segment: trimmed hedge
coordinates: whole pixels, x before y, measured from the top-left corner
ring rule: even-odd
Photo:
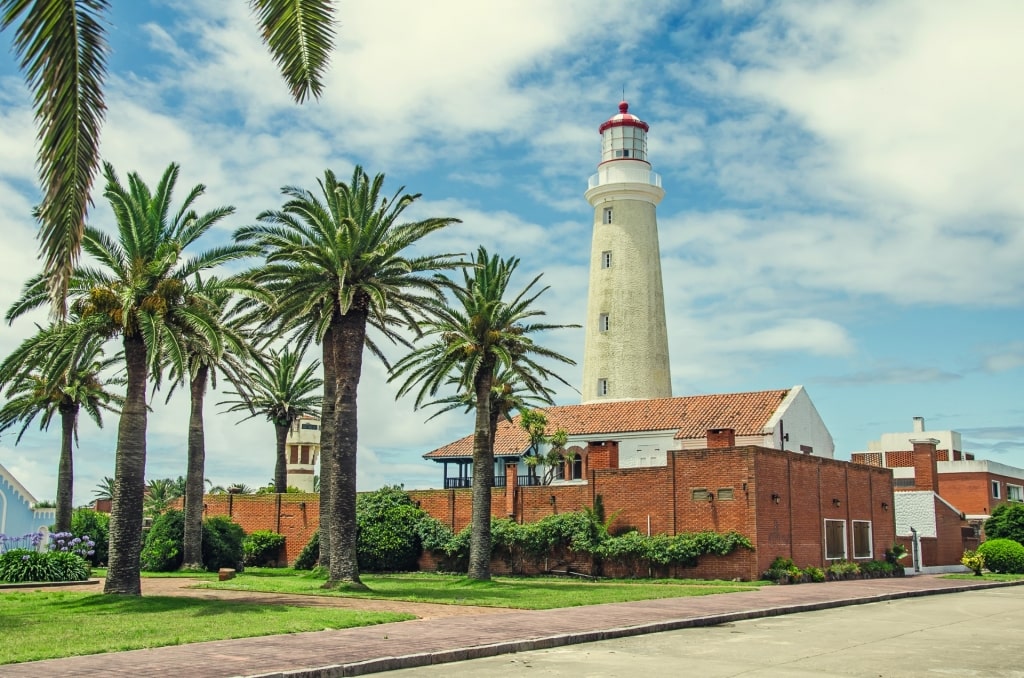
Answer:
[[[1024,546],[1014,540],[997,538],[988,540],[982,543],[976,551],[984,558],[984,566],[991,571],[997,573],[1024,574]]]

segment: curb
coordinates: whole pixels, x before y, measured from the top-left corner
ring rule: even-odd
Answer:
[[[29,589],[33,590],[43,588],[74,586],[79,586],[98,585],[101,579],[87,579],[89,580],[76,581],[44,582],[4,583],[0,584],[0,589]]]

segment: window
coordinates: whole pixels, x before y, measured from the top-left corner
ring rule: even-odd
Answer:
[[[856,521],[852,521],[853,533],[853,543],[854,559],[862,558],[867,559],[873,558],[872,545],[871,521]]]
[[[996,480],[992,480],[991,485],[992,497],[996,499],[1000,499],[1000,482]]]
[[[831,560],[842,560],[846,559],[846,522],[842,520],[831,520],[825,519],[825,547],[826,559]]]
[[[598,391],[597,396],[603,396],[608,395],[609,390],[608,387],[608,381],[606,378],[598,379],[597,390]]]
[[[710,496],[711,496],[709,492],[706,488],[695,488],[691,490],[692,500],[697,501],[702,501],[707,502]]]
[[[612,251],[603,251],[601,255],[601,269],[607,269],[611,267],[612,259]]]
[[[609,314],[600,314],[599,319],[599,332],[605,332],[609,331],[610,327],[610,323]]]
[[[572,480],[578,480],[582,479],[583,464],[581,455],[576,454],[572,459],[570,463],[571,465],[570,471]]]
[[[717,491],[717,499],[720,501],[729,501],[734,499],[734,493],[733,488],[719,488]]]
[[[608,207],[603,209],[603,224],[610,224],[614,222],[612,217],[613,213],[612,208]]]
[[[319,430],[319,426],[316,424],[306,423],[302,423],[300,426],[301,429],[306,430]]]
[[[1020,502],[1024,501],[1024,487],[1016,485],[1007,484],[1006,488],[1007,490],[1007,499],[1010,501]]]

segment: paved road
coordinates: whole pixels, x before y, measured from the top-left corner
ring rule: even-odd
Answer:
[[[1024,678],[1024,587],[1019,586],[874,603],[618,639],[385,673],[390,678],[443,676],[480,678],[518,676],[591,678],[672,676],[768,678],[916,678],[980,677]]]

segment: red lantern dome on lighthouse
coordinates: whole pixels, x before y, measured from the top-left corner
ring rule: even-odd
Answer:
[[[628,112],[629,103],[622,100],[619,104],[619,113],[611,117],[599,127],[599,131],[602,136],[602,163],[614,160],[636,160],[647,162],[647,134],[650,125]]]

